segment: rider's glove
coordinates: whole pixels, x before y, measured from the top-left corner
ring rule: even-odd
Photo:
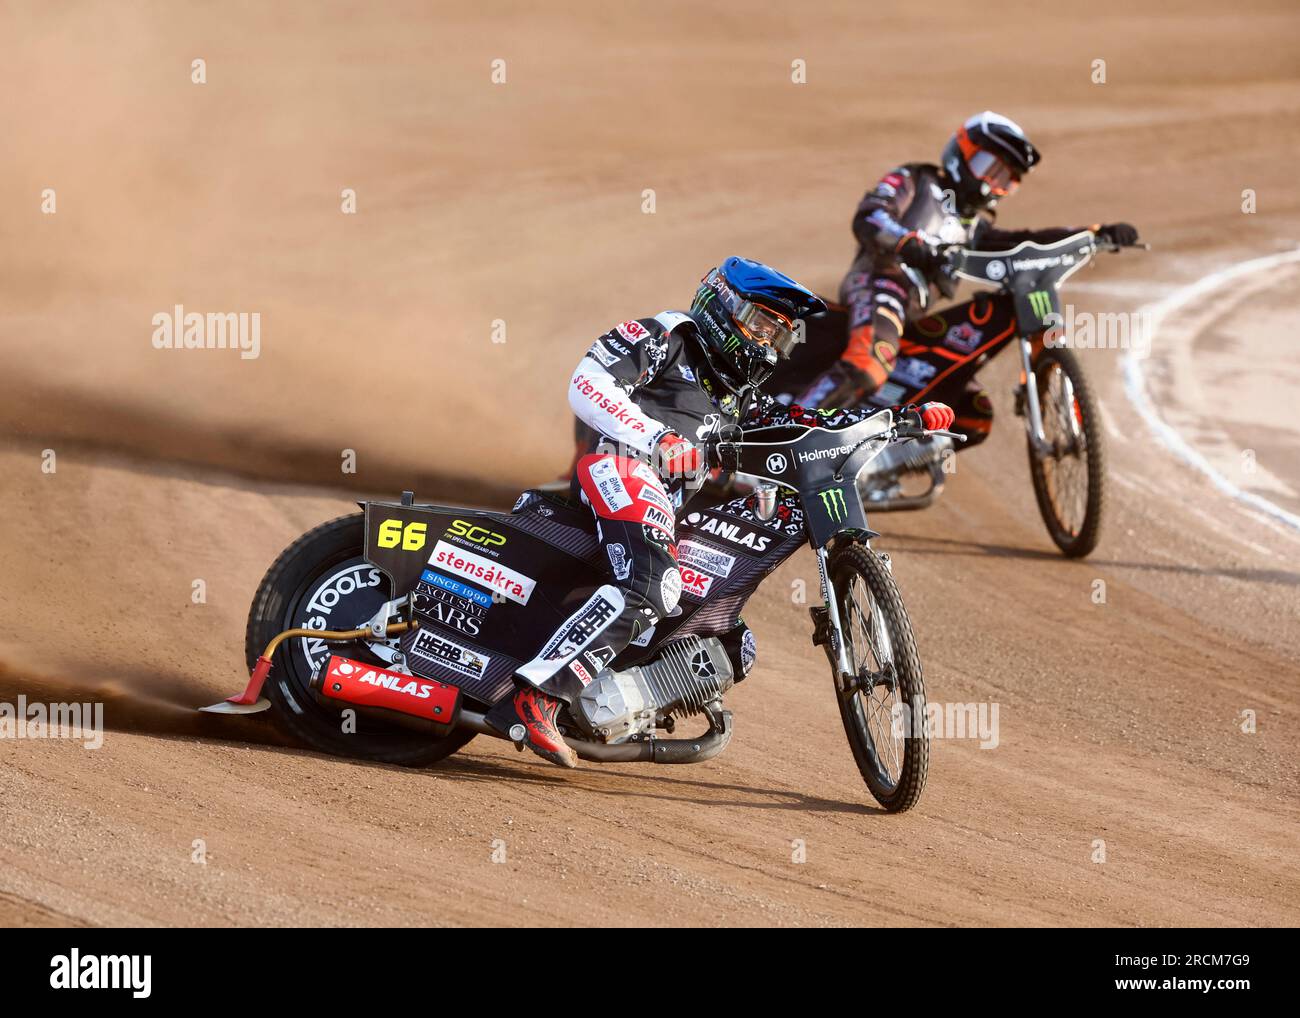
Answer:
[[[1129,223],[1121,222],[1111,224],[1101,225],[1094,231],[1097,237],[1120,247],[1129,247],[1137,244],[1139,239],[1138,229]]]
[[[944,403],[931,401],[923,404],[916,409],[920,415],[922,426],[928,431],[935,431],[948,430],[955,420],[954,411]]]
[[[905,264],[918,270],[927,278],[934,277],[943,264],[944,260],[939,248],[913,231],[899,243],[896,249],[899,259]]]
[[[702,458],[700,449],[670,430],[659,439],[657,450],[657,458],[661,471],[672,477],[693,475],[699,471],[702,463]]]

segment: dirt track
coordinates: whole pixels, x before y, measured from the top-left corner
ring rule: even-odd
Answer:
[[[637,13],[558,16],[495,3],[433,16],[411,6],[200,9],[5,9],[0,77],[7,156],[0,166],[7,243],[0,252],[0,612],[0,700],[103,700],[109,729],[102,747],[0,739],[0,923],[113,924],[1292,924],[1300,922],[1299,535],[1240,507],[1155,444],[1124,398],[1118,351],[1086,354],[1109,421],[1112,500],[1102,547],[1082,564],[1058,558],[1036,515],[1004,360],[987,368],[1002,426],[968,456],[935,510],[878,521],[919,635],[931,701],[999,703],[1000,746],[938,739],[922,805],[900,818],[878,813],[857,776],[793,580],[814,577],[806,552],[789,562],[745,612],[759,639],[759,667],[729,698],[739,729],[725,756],[696,768],[588,767],[566,775],[482,737],[435,770],[410,771],[330,759],[282,743],[258,722],[200,717],[191,710],[240,687],[243,614],[264,566],[301,530],[348,509],[358,491],[499,499],[560,469],[568,451],[564,375],[589,339],[619,319],[685,303],[703,269],[732,252],[763,259],[829,291],[849,259],[848,217],[863,188],[897,160],[931,155],[963,115],[992,106],[1029,126],[1047,160],[1004,213],[1007,225],[1133,219],[1158,251],[1106,260],[1071,293],[1081,309],[1129,310],[1226,263],[1292,246],[1300,220],[1293,170],[1300,106],[1294,4],[1199,5],[1162,17],[1111,2],[1059,13],[1013,4],[992,28],[971,33],[848,2],[814,14],[701,13],[696,4],[656,3]],[[152,349],[150,317],[173,307],[262,313],[262,356]],[[1295,446],[1270,429],[1258,444],[1259,465],[1295,483]],[[1249,441],[1250,377],[1233,393],[1232,440]],[[340,214],[341,189],[356,189],[358,214]],[[57,214],[40,214],[41,189],[57,190]],[[807,60],[807,85],[790,83],[791,60]],[[1240,213],[1245,187],[1258,191],[1259,213]],[[194,58],[207,60],[207,84],[190,83]],[[489,82],[494,58],[507,60],[506,84]],[[345,449],[357,451],[356,476],[338,470]],[[1089,81],[1096,58],[1107,60],[1107,84]],[[57,473],[41,472],[43,449],[56,450]],[[193,580],[206,581],[207,604],[191,603]]]

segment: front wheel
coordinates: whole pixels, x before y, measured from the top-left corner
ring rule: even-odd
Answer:
[[[841,716],[856,763],[872,795],[889,813],[912,809],[921,796],[927,776],[929,749],[924,681],[911,624],[891,574],[882,559],[868,547],[856,543],[840,547],[831,555],[830,572],[850,664],[854,673],[847,689],[837,689]]]
[[[1053,541],[1067,558],[1084,557],[1095,548],[1099,538],[1104,497],[1104,468],[1100,413],[1089,382],[1073,352],[1065,348],[1045,348],[1034,366],[1038,398],[1048,450],[1039,451],[1029,442],[1029,465],[1038,507]]]

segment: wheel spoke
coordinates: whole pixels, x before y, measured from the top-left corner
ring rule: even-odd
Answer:
[[[887,620],[883,610],[859,575],[854,574],[844,596],[846,637],[852,652],[852,661],[857,677],[856,695],[862,708],[867,736],[872,744],[883,775],[889,783],[896,784],[901,774],[902,760],[900,741],[894,730],[893,704],[898,700],[897,680],[892,668],[892,643]]]
[[[1044,437],[1055,453],[1038,459],[1045,492],[1054,514],[1062,528],[1072,535],[1080,533],[1086,516],[1088,499],[1087,443],[1072,382],[1059,364],[1051,364],[1040,379],[1040,403],[1043,407]]]

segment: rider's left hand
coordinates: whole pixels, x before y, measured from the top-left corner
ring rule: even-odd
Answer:
[[[923,427],[928,431],[937,431],[948,430],[955,420],[955,415],[953,410],[945,404],[940,402],[928,402],[921,405],[918,409]]]
[[[1139,234],[1137,228],[1131,224],[1124,222],[1100,225],[1094,232],[1100,238],[1121,247],[1135,246],[1139,240]]]

